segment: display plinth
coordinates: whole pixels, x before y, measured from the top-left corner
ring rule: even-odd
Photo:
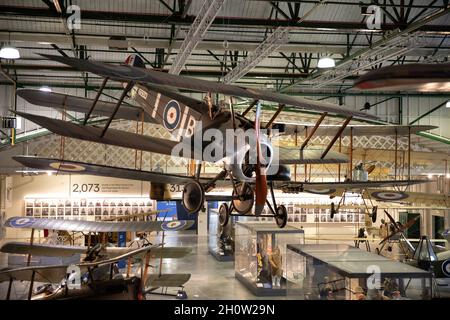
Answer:
[[[292,298],[314,300],[395,300],[428,299],[432,298],[432,279],[430,273],[406,264],[388,259],[379,255],[345,245],[320,244],[316,245],[302,245],[288,244],[287,249],[287,295]]]
[[[258,296],[277,296],[286,295],[286,248],[287,244],[304,244],[304,230],[288,225],[285,228],[279,229],[274,222],[237,222],[235,230],[235,277],[254,294]]]

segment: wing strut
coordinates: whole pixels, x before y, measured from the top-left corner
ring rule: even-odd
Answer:
[[[122,94],[117,102],[117,103],[113,112],[107,122],[102,132],[100,137],[103,137],[105,134],[115,116],[119,109],[121,104],[128,93],[134,85],[134,81],[130,81],[127,85],[122,93]]]
[[[321,116],[317,121],[315,125],[310,133],[302,144],[300,149],[302,150],[306,147],[310,140],[313,136],[326,116],[327,114],[326,112],[321,115]]]
[[[348,116],[345,121],[334,137],[329,144],[326,149],[321,156],[321,159],[323,159],[331,149],[334,144],[336,141],[341,135],[351,120],[352,118],[352,116]]]
[[[265,127],[266,129],[270,128],[273,123],[276,119],[282,110],[284,109],[285,105],[286,104],[279,104],[278,108],[277,110],[269,121],[266,125]]]
[[[250,111],[258,102],[258,100],[254,100],[241,115],[245,117],[248,112],[250,112]]]
[[[101,86],[96,96],[90,109],[86,115],[84,121],[83,120],[83,125],[87,125],[86,124],[90,117],[103,91],[106,85],[109,78],[107,76],[103,81]]]

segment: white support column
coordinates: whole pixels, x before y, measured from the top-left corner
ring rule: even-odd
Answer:
[[[208,29],[218,13],[223,4],[225,0],[205,0],[196,18],[190,28],[180,48],[178,53],[173,62],[169,71],[169,73],[178,75],[181,71],[192,52],[196,48],[197,44],[201,42]]]

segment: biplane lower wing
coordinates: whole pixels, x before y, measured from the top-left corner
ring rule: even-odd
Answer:
[[[111,177],[126,179],[164,183],[167,184],[175,184],[182,185],[195,180],[191,177],[155,172],[130,169],[92,164],[87,163],[36,157],[30,156],[14,156],[13,159],[25,166],[31,168],[45,170],[56,170],[59,172],[75,174],[84,174],[100,176]]]
[[[94,100],[86,98],[51,92],[44,92],[39,90],[25,89],[17,90],[17,95],[24,99],[30,103],[36,105],[52,108],[63,111],[69,111],[87,114],[93,104]],[[123,104],[116,113],[115,118],[127,120],[140,121],[142,120],[149,123],[155,123],[157,122],[139,107],[130,106]],[[93,115],[110,117],[115,107],[115,103],[98,100],[93,111]]]
[[[366,113],[356,111],[343,107],[320,101],[295,97],[265,90],[256,89],[202,80],[189,77],[185,77],[147,69],[139,68],[127,65],[113,65],[96,61],[88,60],[82,60],[74,58],[52,55],[40,54],[45,58],[71,66],[77,70],[89,72],[117,81],[124,82],[136,82],[144,84],[148,83],[155,85],[169,86],[173,88],[194,90],[201,92],[209,92],[220,93],[225,95],[250,98],[252,99],[270,101],[291,106],[298,109],[319,112],[325,112],[362,118],[365,119],[377,119],[377,117]]]
[[[432,130],[438,128],[437,126],[423,125],[348,125],[342,132],[341,136],[395,136],[405,136],[409,134],[415,134],[420,132]],[[314,124],[305,124],[283,123],[284,130],[280,134],[291,135],[296,134],[299,136],[304,136],[314,128]],[[341,126],[335,125],[325,125],[321,124],[315,131],[315,136],[335,136]]]
[[[178,144],[174,141],[147,136],[110,128],[106,132],[102,138],[101,135],[104,128],[91,126],[84,126],[69,122],[21,112],[16,112],[16,114],[45,128],[54,133],[62,136],[84,140],[111,145],[158,153],[167,155],[171,155],[173,148]]]
[[[448,208],[450,207],[450,196],[443,194],[438,194],[404,191],[406,192],[392,190],[368,189],[364,191],[363,196],[366,199],[374,199],[378,201],[386,201],[399,202],[419,204],[421,205]]]
[[[148,287],[152,288],[167,287],[180,287],[184,286],[184,284],[190,280],[191,276],[191,274],[167,274],[157,275],[151,274],[150,276],[149,274],[145,285],[148,289]]]
[[[167,221],[163,222],[159,221],[142,221],[108,222],[96,221],[74,220],[60,220],[43,218],[21,217],[11,217],[5,223],[5,227],[20,228],[28,228],[41,230],[45,229],[50,230],[61,230],[79,232],[118,232],[133,231],[131,232],[145,231],[149,232],[154,231],[177,231],[189,229],[194,224],[194,220],[185,220]]]
[[[0,252],[14,254],[29,254],[35,256],[63,257],[71,256],[77,254],[82,254],[86,253],[87,249],[86,247],[78,246],[55,245],[39,244],[34,244],[19,242],[7,242],[0,248]]]
[[[334,196],[340,196],[344,191],[361,190],[371,188],[396,187],[430,182],[428,180],[387,180],[383,181],[359,181],[337,182],[289,182],[275,184],[277,187],[287,192],[292,191],[309,192],[307,193],[320,194]],[[389,190],[389,192],[395,192],[397,191]],[[373,192],[377,192],[376,188]]]
[[[348,157],[347,155],[332,151],[329,151],[323,158],[322,155],[324,151],[323,149],[308,149],[302,150],[298,147],[278,147],[279,153],[279,163],[287,165],[292,164],[329,164],[348,163]]]

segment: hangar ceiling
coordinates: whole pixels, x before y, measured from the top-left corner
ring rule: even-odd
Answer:
[[[421,62],[426,63],[447,63],[450,52],[450,6],[447,0],[350,0],[334,1],[304,0],[276,1],[254,0],[153,0],[110,1],[64,0],[3,0],[0,5],[0,43],[10,43],[21,51],[21,60],[1,60],[0,85],[11,86],[11,78],[19,88],[37,88],[44,85],[51,86],[55,91],[94,97],[103,80],[95,75],[82,73],[57,63],[43,59],[38,53],[58,54],[98,60],[114,64],[121,64],[129,54],[136,53],[143,57],[149,68],[216,81],[230,82],[324,100],[358,109],[368,102],[374,107],[367,112],[377,114],[384,123],[400,123],[431,124],[441,127],[430,134],[412,137],[414,149],[450,154],[450,130],[444,125],[450,116],[443,103],[450,98],[449,93],[431,92],[366,93],[352,89],[353,81],[360,75],[372,69],[390,65]],[[373,4],[380,8],[382,15],[381,28],[373,29],[368,26],[364,8]],[[66,9],[72,5],[79,6],[81,14],[81,29],[68,30],[67,21],[70,17]],[[316,67],[320,57],[332,57],[336,62],[336,68],[324,70]],[[114,100],[123,84],[110,82],[106,89],[107,99]],[[366,148],[375,148],[379,143],[379,138],[366,140]],[[316,117],[300,114],[299,119],[306,122]],[[19,105],[26,112],[30,105]],[[273,112],[268,105],[266,112]],[[4,112],[9,106],[1,106]]]

